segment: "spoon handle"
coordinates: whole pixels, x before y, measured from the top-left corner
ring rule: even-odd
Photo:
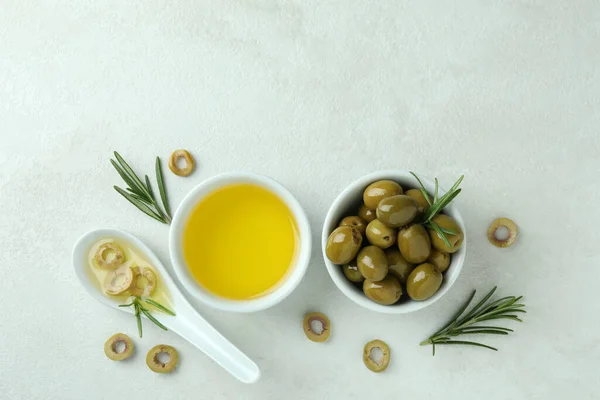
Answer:
[[[190,306],[188,310],[184,313],[180,313],[168,323],[169,328],[194,345],[221,366],[242,382],[247,383],[254,383],[260,378],[260,370],[256,364],[223,336]]]

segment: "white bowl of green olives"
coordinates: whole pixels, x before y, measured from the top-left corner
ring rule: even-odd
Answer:
[[[451,202],[460,192],[461,177],[449,191],[441,190],[437,181],[418,176],[408,171],[395,170],[377,172],[364,176],[351,184],[333,201],[325,220],[322,233],[323,257],[330,276],[341,291],[354,302],[368,309],[384,313],[402,314],[420,310],[435,302],[447,292],[457,279],[464,262],[466,251],[466,238],[464,222],[458,210]]]

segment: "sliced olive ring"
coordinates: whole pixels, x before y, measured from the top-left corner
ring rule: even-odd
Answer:
[[[307,338],[314,342],[322,342],[326,341],[329,337],[331,332],[331,328],[329,319],[323,314],[318,312],[313,312],[305,315],[303,322],[303,327],[305,334]],[[318,321],[321,323],[322,327],[321,333],[317,333],[312,330],[312,321]]]
[[[370,370],[377,373],[382,372],[388,367],[390,360],[390,350],[388,345],[384,342],[380,340],[374,340],[367,343],[364,348],[363,355],[363,361],[366,367]],[[370,358],[371,352],[374,348],[378,348],[382,353],[381,359],[377,362]]]
[[[494,245],[500,248],[505,248],[511,246],[515,241],[518,233],[518,229],[515,223],[511,220],[507,218],[498,218],[492,222],[488,230],[488,240]],[[498,239],[496,236],[497,230],[501,227],[505,227],[508,231],[508,236],[504,239]]]
[[[152,348],[148,353],[146,359],[146,364],[153,372],[158,373],[168,373],[172,371],[176,366],[178,362],[178,354],[177,350],[173,347],[168,345],[161,344]],[[162,352],[168,355],[169,359],[165,364],[159,360],[159,356]]]
[[[135,266],[131,268],[134,274],[133,283],[131,287],[131,294],[135,296],[142,297],[149,297],[152,293],[156,287],[157,283],[156,276],[154,272],[150,267],[146,267]]]
[[[169,160],[168,166],[171,171],[175,174],[179,176],[185,177],[189,175],[193,172],[195,165],[194,159],[191,155],[187,150],[180,149],[173,152]],[[184,160],[184,166],[180,168],[177,164],[179,160]]]
[[[109,338],[105,343],[104,347],[104,351],[107,357],[112,360],[117,361],[122,361],[130,357],[134,349],[134,345],[131,339],[126,335],[122,333],[117,333]],[[123,351],[118,352],[117,348],[119,344],[123,344]]]
[[[104,243],[99,246],[94,256],[97,266],[102,269],[111,270],[115,270],[123,264],[125,258],[123,250],[117,245],[109,242],[110,243]]]
[[[118,295],[123,293],[132,288],[134,284],[134,273],[131,267],[131,263],[126,263],[114,271],[110,271],[107,275],[104,282],[104,288],[105,292],[109,295]]]

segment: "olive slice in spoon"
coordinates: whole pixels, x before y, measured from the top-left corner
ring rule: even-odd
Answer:
[[[105,292],[110,295],[118,295],[128,290],[133,286],[134,280],[134,273],[131,267],[131,263],[127,262],[120,267],[114,271],[110,271],[106,276],[104,283]]]

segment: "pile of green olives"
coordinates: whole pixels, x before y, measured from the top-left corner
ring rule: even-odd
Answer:
[[[425,227],[422,223],[422,217],[431,206],[420,189],[404,190],[397,182],[390,180],[382,180],[371,183],[364,191],[361,205],[356,215],[350,215],[343,218],[336,229],[330,234],[326,246],[326,255],[332,263],[340,265],[346,278],[361,288],[368,299],[382,305],[391,305],[399,302],[405,291],[410,300],[423,301],[434,295],[442,284],[445,272],[451,264],[452,254],[459,250],[464,239],[464,235],[457,221],[449,215],[439,213],[431,220],[446,232],[447,244],[435,230]]]

